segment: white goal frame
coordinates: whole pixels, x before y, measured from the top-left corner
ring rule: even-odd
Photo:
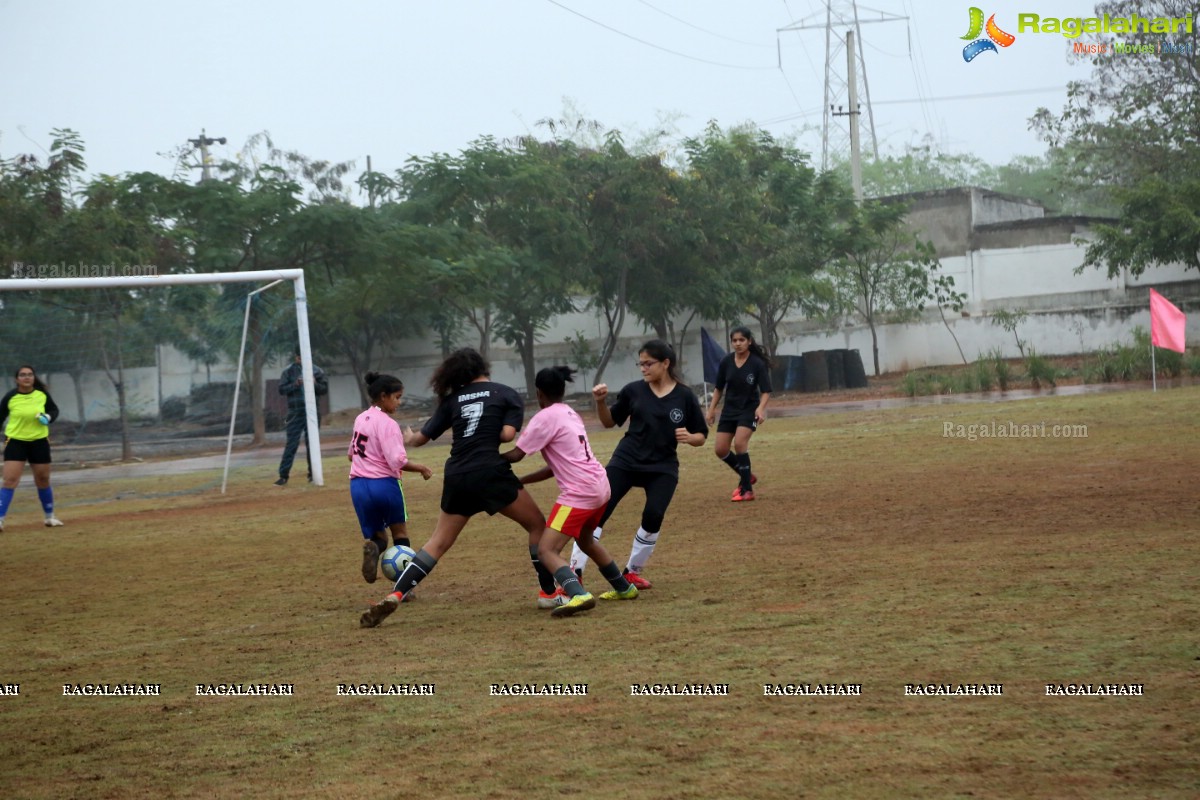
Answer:
[[[294,289],[298,339],[303,373],[307,378],[303,384],[306,409],[308,437],[312,453],[312,480],[318,486],[324,486],[317,408],[313,377],[313,367],[304,273],[302,269],[282,269],[234,272],[166,274],[155,276],[118,276],[63,278],[22,278],[0,279],[0,291],[74,289],[230,283],[263,283],[291,281]],[[225,472],[228,473],[233,424],[231,419],[230,439],[227,448]],[[239,382],[241,354],[237,379]],[[222,493],[226,487],[223,480]]]

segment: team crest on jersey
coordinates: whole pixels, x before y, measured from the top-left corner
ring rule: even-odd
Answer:
[[[755,384],[755,379],[756,379],[754,374],[749,374],[746,379],[746,382],[751,385]]]
[[[669,415],[672,422],[679,425],[683,420],[684,416],[683,409],[675,408],[671,410]]]

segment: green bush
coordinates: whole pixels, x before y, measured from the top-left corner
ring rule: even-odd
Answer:
[[[1160,348],[1156,348],[1155,359],[1155,365],[1158,375],[1175,378],[1182,376],[1184,365],[1184,354],[1171,350]]]
[[[1133,345],[1116,345],[1100,349],[1085,363],[1083,374],[1085,383],[1144,380],[1152,379],[1151,338],[1149,332],[1141,326],[1137,326],[1132,330]],[[1159,376],[1180,377],[1186,371],[1193,376],[1200,375],[1200,354],[1184,354],[1161,348],[1154,348],[1153,365]]]
[[[1083,373],[1083,379],[1085,383],[1111,383],[1119,379],[1119,370],[1117,358],[1117,347],[1105,347],[1096,352],[1090,360],[1085,363]]]
[[[912,397],[975,392],[979,390],[979,379],[974,370],[966,370],[949,374],[926,372],[911,372],[906,374],[901,383],[901,391],[907,396]]]
[[[1136,380],[1148,380],[1152,377],[1150,361],[1150,334],[1146,329],[1140,326],[1135,326],[1132,332],[1134,342],[1132,346],[1123,345],[1118,348],[1118,356],[1119,372],[1123,380],[1129,381]]]
[[[1040,355],[1031,347],[1028,352],[1028,356],[1026,360],[1026,375],[1033,389],[1040,389],[1044,384],[1052,387],[1056,386],[1057,376],[1057,371],[1045,357]]]
[[[1004,358],[999,348],[995,348],[990,354],[994,369],[997,383],[1001,391],[1007,391],[1010,383],[1010,368],[1008,363]]]
[[[906,396],[912,397],[948,394],[963,391],[957,380],[952,376],[948,376],[936,373],[920,372],[910,372],[905,375],[900,388]]]
[[[1142,351],[1137,348],[1126,346],[1120,346],[1117,350],[1115,356],[1117,374],[1119,379],[1125,381],[1145,380],[1151,377],[1148,351]]]
[[[954,394],[956,385],[953,377],[939,374],[936,374],[929,377],[929,395],[937,395]]]
[[[923,376],[920,373],[910,372],[905,374],[901,387],[904,394],[909,397],[915,397],[924,394],[925,385]]]
[[[994,374],[991,361],[981,356],[973,364],[977,384],[981,391],[990,391],[994,384]]]

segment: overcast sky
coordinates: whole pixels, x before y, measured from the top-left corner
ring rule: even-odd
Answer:
[[[820,160],[826,35],[823,28],[779,32],[796,23],[824,26],[825,5],[817,0],[349,0],[203,0],[191,3],[133,0],[0,0],[0,158],[48,147],[53,127],[73,128],[85,138],[89,171],[116,174],[146,169],[170,175],[175,163],[167,155],[204,130],[229,142],[212,148],[216,157],[232,157],[253,133],[268,131],[278,146],[316,158],[355,161],[360,171],[370,154],[375,169],[390,173],[412,155],[458,151],[480,136],[546,135],[537,120],[561,116],[567,102],[606,126],[634,136],[671,119],[682,136],[698,135],[710,118],[725,127],[750,121],[781,137],[793,136]],[[1069,63],[1071,40],[1056,34],[1019,34],[1012,46],[963,61],[971,1],[873,0],[859,7],[860,20],[906,16],[906,20],[861,25],[876,138],[883,153],[897,153],[929,134],[944,152],[970,153],[995,164],[1046,150],[1026,126],[1038,106],[1061,109],[1068,81],[1090,76],[1090,63]],[[1026,10],[1059,17],[1092,16],[1095,3],[1032,0]],[[1017,34],[1016,12],[977,2],[1004,30]]]

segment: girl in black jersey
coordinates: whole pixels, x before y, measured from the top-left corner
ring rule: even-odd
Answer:
[[[405,447],[419,447],[453,429],[450,455],[445,464],[441,511],[434,533],[397,579],[392,592],[360,617],[361,627],[375,627],[397,608],[406,593],[427,576],[453,544],[472,516],[482,511],[492,516],[498,512],[520,524],[529,534],[530,552],[545,593],[555,593],[553,578],[537,560],[537,547],[546,522],[535,501],[512,471],[511,464],[499,455],[499,444],[513,441],[523,422],[524,405],[514,389],[491,381],[489,364],[476,350],[465,348],[453,352],[436,370],[429,383],[440,401],[436,411],[419,432],[405,431]]]
[[[752,485],[758,481],[752,472],[748,446],[753,433],[766,417],[766,407],[772,390],[769,362],[762,347],[754,341],[751,331],[745,327],[736,327],[730,335],[732,350],[720,363],[713,393],[706,416],[708,425],[716,424],[715,455],[739,475],[739,483],[731,498],[734,502],[755,500]],[[723,396],[724,405],[719,422],[716,422],[716,409]]]
[[[646,343],[639,351],[637,365],[642,370],[643,380],[630,383],[621,389],[611,406],[607,403],[608,387],[601,383],[592,389],[600,421],[606,429],[629,422],[628,430],[617,446],[606,468],[612,495],[592,538],[600,537],[603,526],[623,497],[634,487],[644,488],[646,495],[640,526],[634,538],[624,575],[629,582],[640,590],[651,588],[651,583],[640,575],[656,545],[664,518],[678,482],[677,446],[682,442],[697,448],[705,443],[709,431],[696,395],[679,378],[674,350],[665,342],[655,339]],[[571,566],[580,574],[588,560],[577,545],[572,552]]]

